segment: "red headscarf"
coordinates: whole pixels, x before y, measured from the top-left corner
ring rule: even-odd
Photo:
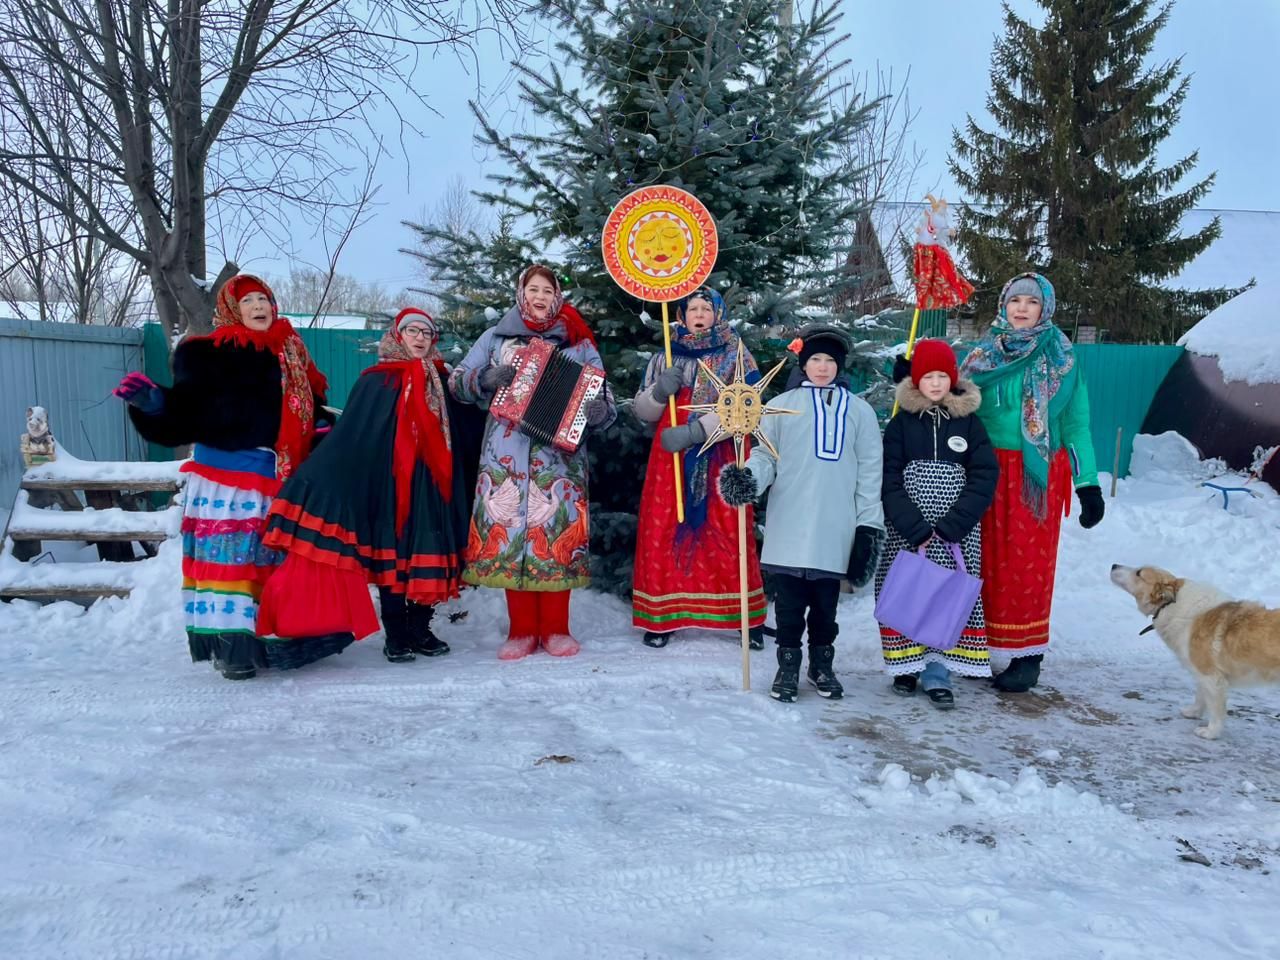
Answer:
[[[380,362],[366,372],[383,372],[400,378],[392,468],[396,486],[396,531],[401,532],[409,517],[413,469],[418,460],[425,462],[443,498],[449,502],[452,491],[452,458],[449,416],[441,376],[445,362],[436,349],[438,331],[433,318],[420,308],[408,307],[399,313],[379,343],[378,354]],[[408,351],[401,328],[410,321],[419,322],[431,331],[430,348],[426,357],[419,362]]]
[[[227,280],[218,294],[211,338],[216,345],[252,346],[275,354],[280,364],[282,392],[281,422],[275,446],[277,458],[277,475],[281,480],[289,477],[309,451],[315,428],[315,394],[325,395],[328,383],[312,362],[301,338],[286,318],[280,317],[274,295],[266,283],[256,276],[241,274]],[[266,331],[252,330],[243,324],[238,300],[252,292],[263,292],[271,303],[272,323]]]
[[[576,308],[565,303],[560,284],[553,271],[540,264],[534,264],[522,270],[516,285],[516,303],[525,326],[535,333],[546,333],[559,319],[565,326],[567,343],[571,346],[583,340],[596,344],[594,336]],[[555,291],[553,300],[546,318],[534,317],[526,302],[524,292],[527,282],[535,273],[545,278],[549,277]]]

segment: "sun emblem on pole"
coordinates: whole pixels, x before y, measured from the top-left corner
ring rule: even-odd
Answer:
[[[738,339],[734,378],[728,382],[722,381],[704,361],[698,361],[702,370],[718,390],[718,399],[713,403],[686,405],[681,408],[693,412],[718,415],[718,425],[709,435],[698,454],[703,454],[717,443],[729,437],[733,438],[737,465],[742,466],[744,461],[744,438],[751,434],[777,458],[779,452],[759,429],[765,416],[795,414],[799,411],[766,407],[761,394],[786,363],[786,358],[780,361],[754,385],[746,383],[743,340]]]

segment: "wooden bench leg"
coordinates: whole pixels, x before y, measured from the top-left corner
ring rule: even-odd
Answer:
[[[114,562],[133,561],[135,557],[132,542],[94,542],[101,560]],[[89,506],[95,509],[106,509],[119,505],[119,493],[111,491],[99,491],[91,490],[85,492],[86,500]]]

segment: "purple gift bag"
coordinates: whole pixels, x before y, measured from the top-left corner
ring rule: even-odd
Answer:
[[[947,650],[955,647],[980,594],[982,581],[967,572],[959,544],[949,543],[949,547],[957,569],[948,569],[928,559],[924,545],[916,553],[908,549],[901,550],[891,564],[874,610],[877,621],[919,644],[938,650]]]

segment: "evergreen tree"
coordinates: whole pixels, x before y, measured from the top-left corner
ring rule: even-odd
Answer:
[[[958,238],[976,285],[979,315],[991,316],[1002,281],[1028,267],[1042,271],[1054,282],[1059,302],[1057,321],[1069,330],[1078,324],[1092,324],[1123,340],[1173,339],[1234,292],[1229,290],[1177,291],[1159,288],[1220,236],[1218,219],[1190,236],[1179,235],[1180,219],[1211,189],[1213,174],[1182,190],[1176,188],[1198,162],[1195,152],[1167,166],[1158,166],[1155,152],[1175,126],[1190,83],[1178,61],[1147,63],[1157,35],[1168,19],[1173,2],[1164,3],[1152,14],[1153,0],[1036,0],[1047,14],[1039,29],[1004,6],[1004,31],[993,50],[987,106],[997,127],[987,131],[969,116],[963,131],[953,131],[952,175],[974,205],[963,210]]]
[[[623,196],[642,185],[669,184],[689,190],[707,206],[717,222],[720,250],[710,284],[721,291],[761,365],[779,357],[791,334],[815,309],[840,322],[839,289],[855,281],[846,262],[860,208],[841,187],[861,174],[841,151],[874,107],[841,96],[838,15],[834,7],[815,7],[808,19],[780,23],[777,0],[542,0],[543,11],[558,20],[564,36],[547,65],[519,64],[521,97],[534,118],[535,133],[505,135],[472,105],[483,131],[477,139],[505,161],[507,169],[493,178],[499,190],[477,195],[505,218],[506,236],[458,235],[437,226],[408,224],[420,238],[419,256],[442,304],[472,317],[474,334],[484,328],[483,307],[509,305],[516,273],[533,251],[561,274],[567,294],[596,330],[615,393],[622,399],[633,393],[650,354],[661,349],[660,306],[634,301],[605,272],[600,240],[607,215]],[[625,411],[607,444],[593,444],[593,552],[600,560],[595,579],[623,593],[629,588],[635,517],[651,438]]]

